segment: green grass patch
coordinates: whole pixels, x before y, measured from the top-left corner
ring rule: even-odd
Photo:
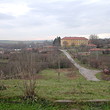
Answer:
[[[102,104],[98,103],[85,103],[81,105],[80,106],[81,110],[110,110],[110,103],[108,102],[104,103],[100,103]]]
[[[61,72],[60,79],[59,81],[58,76],[58,75],[56,71],[54,70],[45,70],[40,73],[41,74],[43,78],[39,79],[37,79],[36,90],[36,92],[39,97],[44,98],[50,100],[61,100],[65,99],[65,100],[69,99],[79,101],[84,100],[101,99],[110,99],[110,82],[108,81],[101,81],[97,82],[84,80],[86,79],[78,73],[78,70],[75,74],[75,78],[73,78],[67,77],[68,72]],[[21,80],[3,80],[2,82],[7,88],[6,90],[0,91],[0,98],[6,98],[11,97],[22,96],[23,94],[22,87],[23,89],[23,81]],[[77,73],[77,77],[76,75]]]
[[[100,79],[101,81],[102,79],[102,73],[101,72],[96,74],[96,78]]]
[[[68,99],[80,101],[80,100],[84,100],[101,99],[110,99],[110,95],[108,94],[110,94],[109,87],[110,82],[104,81],[96,82],[90,81],[86,81],[79,73],[77,74],[80,76],[75,79],[70,79],[67,77],[62,73],[61,72],[62,77],[61,75],[61,79],[59,82],[57,78],[57,73],[55,71],[51,70],[44,70],[46,71],[42,71],[42,75],[46,76],[47,78],[49,75],[49,78],[45,80],[46,79],[40,80],[38,82],[38,95],[39,93],[40,97],[44,97],[51,100],[51,99],[53,100],[57,100]]]
[[[55,101],[56,100],[72,100],[77,102],[81,102],[86,100],[105,99],[110,100],[110,81],[97,81],[99,82],[89,81],[85,80],[85,78],[79,74],[78,70],[75,69],[75,72],[74,70],[70,71],[61,71],[60,75],[60,79],[59,79],[57,71],[52,69],[48,69],[39,73],[42,77],[41,79],[37,79],[36,88],[36,94],[42,99],[48,100],[51,102]],[[23,80],[19,80],[12,79],[8,80],[1,80],[2,84],[4,84],[7,89],[5,90],[0,90],[0,100],[6,100],[10,99],[11,100],[6,102],[6,103],[2,101],[0,104],[0,110],[31,110],[36,110],[37,107],[37,110],[68,110],[70,106],[70,105],[66,107],[64,106],[54,106],[49,103],[42,102],[38,103],[39,102],[32,104],[27,104],[26,102],[22,102],[22,100],[19,100],[15,98],[18,97],[23,97],[23,90],[22,92],[23,86]],[[98,108],[100,108],[99,106],[89,105],[88,104],[82,105],[77,105],[77,104],[72,107],[73,108],[81,108],[81,110],[101,110]],[[109,110],[110,106],[109,106],[105,104],[100,106],[105,109],[102,110]],[[20,102],[18,103],[8,103],[13,100],[15,102]],[[68,74],[71,74],[69,73],[74,74],[70,77],[68,77]]]
[[[88,103],[83,104],[79,104],[69,105],[71,104],[67,105],[57,105],[49,104],[35,103],[31,104],[27,103],[0,103],[0,110],[73,110],[71,109],[76,110],[110,110],[110,103],[99,104],[93,103],[95,104],[89,104],[91,103],[87,104]]]
[[[0,110],[70,110],[68,109],[69,107],[68,106],[54,105],[51,103],[43,103],[45,102],[41,103],[42,102],[38,103],[40,102],[34,103],[36,102],[32,103],[24,103],[26,102],[20,103],[7,103],[9,102],[3,103],[1,101],[0,106]]]

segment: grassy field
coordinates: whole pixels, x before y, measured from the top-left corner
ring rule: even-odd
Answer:
[[[57,105],[49,103],[44,103],[46,104],[42,103],[37,103],[39,102],[30,104],[28,103],[8,103],[4,102],[6,103],[0,103],[0,110],[110,110],[110,103],[94,104],[96,103],[92,104],[94,103],[91,104],[91,103],[86,104],[88,103],[82,104],[76,104],[72,105],[71,103],[71,105],[69,104],[63,105],[65,104],[59,105]]]
[[[47,69],[39,73],[40,77],[37,80],[36,89],[36,93],[40,98],[48,100],[54,102],[52,101],[59,100],[72,100],[78,102],[95,99],[106,99],[110,100],[110,81],[100,81],[98,82],[88,81],[83,77],[79,74],[78,70],[66,69],[62,69],[60,75],[60,79],[56,70],[51,69]],[[23,90],[22,92],[23,86],[22,87],[23,80],[18,80],[13,79],[9,80],[2,80],[1,83],[5,85],[7,89],[5,90],[0,91],[0,99],[6,99],[4,100],[11,98],[19,97],[23,96]],[[35,108],[38,107],[39,109],[36,109],[38,110],[60,110],[60,108],[55,108],[59,106],[48,106],[47,109],[41,108],[43,107],[42,104],[35,104],[33,105],[28,105],[30,109],[31,109],[32,106],[33,109],[32,110],[36,110]],[[9,106],[12,106],[14,110],[19,106],[19,104],[14,104],[2,103],[1,102],[0,107],[5,108],[3,109],[0,108],[2,110],[12,110],[11,108],[5,109]],[[89,109],[93,106],[86,106],[84,105],[81,110],[101,110],[99,109]],[[22,108],[22,107],[24,108],[23,110],[25,110],[25,109],[27,105],[25,104],[21,104],[20,106],[22,110]],[[108,107],[110,106],[105,106],[105,105],[103,106]],[[68,109],[64,109],[62,110],[66,110]],[[104,110],[108,110],[110,109],[106,109]],[[85,108],[87,109],[82,109]],[[16,109],[19,110],[20,110],[20,109]],[[49,107],[51,108],[48,108]]]
[[[44,70],[46,71],[42,71],[42,75],[48,80],[42,79],[43,80],[38,80],[38,95],[39,93],[40,97],[44,97],[51,100],[51,99],[54,100],[68,99],[80,101],[80,100],[84,100],[99,99],[110,99],[110,89],[109,85],[110,87],[110,82],[104,81],[97,82],[87,81],[77,72],[78,73],[72,73],[76,75],[73,75],[73,79],[72,77],[67,77],[67,74],[69,73],[61,73],[61,77],[60,81],[58,81],[57,74],[55,71],[51,70]]]
[[[8,63],[8,59],[0,59],[0,63]]]
[[[18,104],[20,103],[16,104],[18,103],[0,103],[0,110],[60,110],[62,107],[62,109],[66,107],[61,106],[57,106],[47,105],[49,106],[40,104],[36,103],[30,104],[26,103],[28,104],[24,103]]]

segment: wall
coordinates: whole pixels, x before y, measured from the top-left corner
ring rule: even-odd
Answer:
[[[65,46],[63,42],[67,42],[68,43],[67,46],[68,47],[72,45],[74,42],[75,47],[76,46],[83,44],[87,45],[88,44],[88,40],[73,40],[65,39],[67,40],[63,39],[61,41],[61,46],[64,47]]]

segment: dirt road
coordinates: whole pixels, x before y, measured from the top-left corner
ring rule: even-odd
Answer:
[[[78,68],[80,73],[88,80],[95,81],[100,81],[100,80],[96,78],[95,74],[101,71],[95,70],[91,70],[83,67],[76,63],[74,60],[69,54],[66,50],[59,50],[61,51],[65,54],[70,61]]]

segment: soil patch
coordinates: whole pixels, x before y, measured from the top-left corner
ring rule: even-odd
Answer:
[[[21,78],[27,80],[34,79],[32,80],[40,79],[44,79],[44,77],[42,75],[38,74],[37,75],[31,76],[26,76],[23,78]]]
[[[67,74],[67,77],[71,79],[76,79],[78,76],[73,72],[71,72]]]

